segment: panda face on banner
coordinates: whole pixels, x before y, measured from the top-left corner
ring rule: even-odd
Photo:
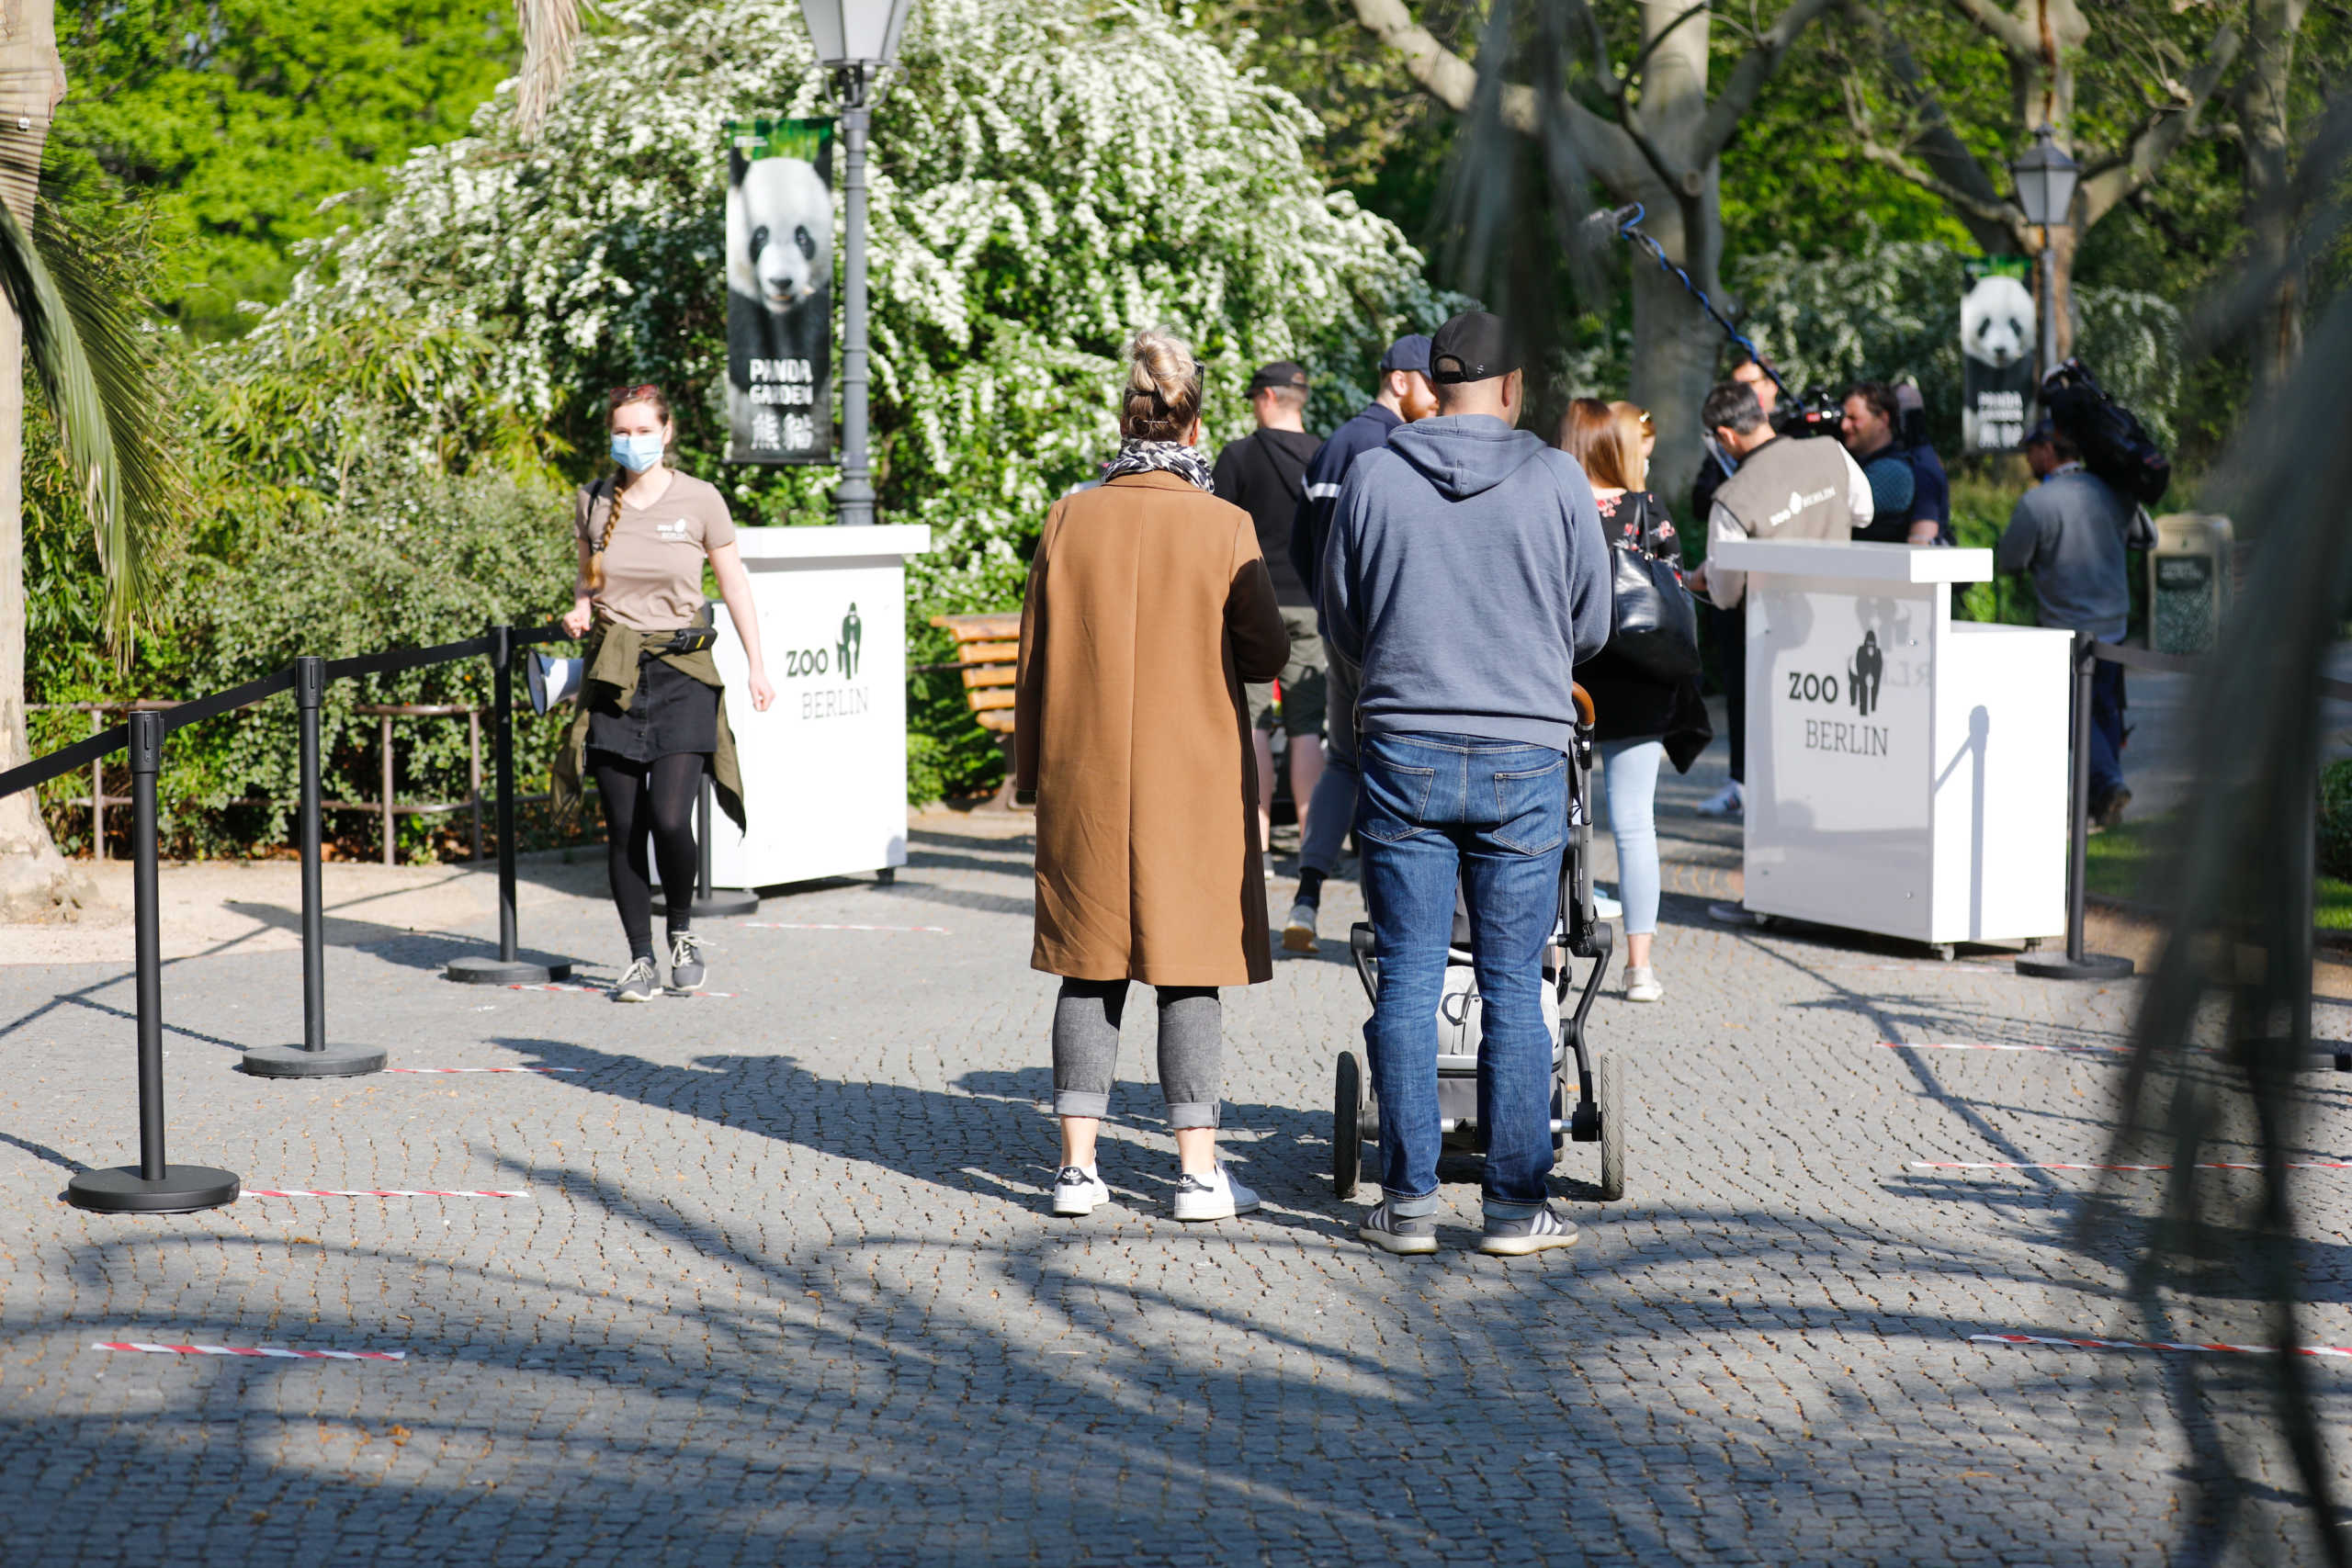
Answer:
[[[831,380],[834,249],[830,121],[777,119],[730,123],[728,127],[725,276],[727,297],[729,461],[764,464],[823,464],[833,460]]]

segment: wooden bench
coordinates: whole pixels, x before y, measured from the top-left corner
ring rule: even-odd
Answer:
[[[937,615],[929,623],[948,632],[954,637],[967,704],[977,722],[995,736],[1005,753],[1006,775],[995,805],[1010,807],[1012,801],[1012,741],[1021,616],[1018,613]]]

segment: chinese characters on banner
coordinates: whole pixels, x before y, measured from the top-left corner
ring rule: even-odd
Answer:
[[[1962,360],[1962,446],[1965,452],[2005,452],[2018,449],[2026,430],[2028,408],[2037,385],[2038,324],[2035,301],[2029,285],[2032,264],[2028,257],[2005,255],[1963,258],[1965,288],[1961,312]]]
[[[729,460],[764,464],[821,464],[832,461],[831,383],[833,224],[831,154],[831,121],[761,118],[727,124],[728,189],[726,212]]]

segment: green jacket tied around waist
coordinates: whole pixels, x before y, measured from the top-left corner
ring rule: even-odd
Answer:
[[[642,656],[650,651],[678,671],[723,693],[723,681],[710,649],[685,654],[656,651],[675,635],[672,631],[650,632],[603,623],[590,632],[582,652],[586,666],[580,700],[552,771],[552,793],[559,823],[569,825],[582,807],[586,752],[593,706],[606,699],[625,712],[635,696]],[[747,831],[747,818],[734,740],[722,699],[718,716],[716,748],[708,767],[719,807],[741,831]]]

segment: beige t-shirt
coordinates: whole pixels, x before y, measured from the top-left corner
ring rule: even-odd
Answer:
[[[674,471],[667,489],[652,505],[641,509],[624,497],[619,520],[604,552],[604,587],[594,600],[599,617],[640,630],[673,630],[695,622],[704,608],[703,565],[710,550],[733,543],[737,535],[722,494],[711,483]],[[593,550],[603,537],[612,484],[608,478],[576,491],[574,535]]]

